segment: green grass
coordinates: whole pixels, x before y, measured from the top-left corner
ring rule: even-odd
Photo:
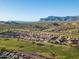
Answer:
[[[2,38],[0,40],[0,48],[3,48],[4,47],[8,49],[12,49],[21,50],[25,52],[39,52],[43,54],[44,56],[45,54],[50,56],[52,54],[50,53],[55,53],[56,54],[56,58],[59,59],[79,59],[79,49],[77,48],[72,48],[74,47],[70,48],[69,47],[62,45],[64,46],[58,45],[45,44],[44,46],[41,46],[34,44],[30,41],[17,41],[17,39],[14,39],[6,40]],[[20,47],[23,46],[22,48]]]

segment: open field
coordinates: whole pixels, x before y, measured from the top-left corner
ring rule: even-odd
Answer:
[[[79,48],[75,48],[71,47],[72,48],[62,45],[56,45],[46,44],[45,42],[44,46],[36,45],[38,44],[33,44],[32,42],[26,41],[18,41],[15,39],[11,39],[11,38],[8,40],[4,39],[6,38],[1,38],[0,41],[0,48],[3,48],[4,47],[8,49],[13,49],[20,50],[26,52],[40,52],[41,54],[47,56],[45,55],[50,56],[52,56],[52,53],[55,53],[56,54],[56,58],[59,59],[79,59]]]
[[[79,59],[79,22],[54,22],[56,23],[50,22],[51,23],[47,22],[49,23],[45,22],[47,23],[35,22],[37,23],[6,23],[0,24],[0,49],[4,48],[9,49],[11,49],[23,52],[34,52],[32,53],[36,52],[44,56],[52,57],[52,59],[55,59],[53,58],[58,59]],[[75,41],[72,42],[72,40],[76,40],[76,43],[74,43]],[[76,45],[76,47],[71,47],[75,45]],[[71,42],[73,43],[69,43],[70,41],[71,39]],[[66,39],[70,39],[70,40],[68,40]],[[62,40],[64,40],[65,38],[65,41]],[[41,40],[42,39],[44,40]]]

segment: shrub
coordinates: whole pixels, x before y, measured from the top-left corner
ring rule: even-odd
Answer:
[[[23,48],[25,46],[20,46],[18,47]]]
[[[37,43],[38,46],[45,46],[45,45],[41,43]]]
[[[35,42],[32,42],[32,44],[35,44]]]
[[[6,52],[6,48],[1,48],[1,52],[2,54],[5,50]]]
[[[11,40],[7,38],[3,40],[7,41],[9,40]]]

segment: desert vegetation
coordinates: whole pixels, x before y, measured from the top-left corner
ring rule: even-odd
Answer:
[[[79,54],[78,56],[79,50],[79,22],[33,22],[27,23],[23,22],[25,23],[11,22],[4,22],[0,24],[0,58],[1,58],[5,57],[9,59],[8,55],[13,54],[12,57],[9,58],[22,59],[20,58],[24,59],[23,58],[27,59],[25,58],[34,59],[79,59]],[[8,54],[9,52],[10,54]]]

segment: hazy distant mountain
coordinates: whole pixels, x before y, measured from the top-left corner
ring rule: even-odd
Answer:
[[[49,16],[46,18],[40,18],[40,21],[45,22],[43,21],[47,22],[46,21],[48,22],[53,21],[79,21],[79,16],[69,16],[63,17],[53,16]]]

